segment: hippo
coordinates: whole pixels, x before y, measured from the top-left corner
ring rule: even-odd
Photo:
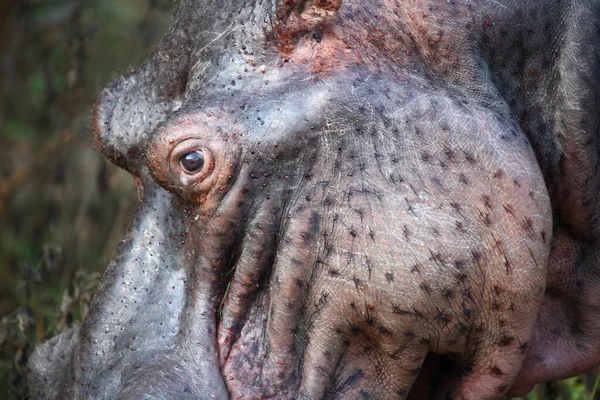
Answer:
[[[486,399],[527,393],[537,382],[577,375],[600,364],[600,183],[598,145],[600,114],[600,3],[596,1],[438,0],[179,0],[169,31],[150,57],[137,70],[115,81],[99,94],[91,121],[98,147],[107,158],[133,175],[139,196],[138,209],[102,279],[83,323],[38,346],[28,364],[31,395],[40,399]]]

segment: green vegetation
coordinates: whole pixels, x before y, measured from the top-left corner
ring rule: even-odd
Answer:
[[[599,386],[600,380],[600,371],[564,380],[563,381],[553,382],[538,385],[534,390],[525,397],[518,399],[529,400],[596,400],[600,398]]]

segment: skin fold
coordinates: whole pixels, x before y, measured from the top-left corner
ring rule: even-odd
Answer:
[[[84,323],[39,346],[29,362],[31,391],[34,398],[105,399],[360,399],[489,399],[525,393],[537,382],[576,375],[600,363],[600,281],[598,239],[598,121],[600,117],[600,7],[597,2],[523,1],[262,0],[225,2],[180,0],[171,27],[156,50],[137,71],[114,82],[99,95],[92,122],[98,147],[109,159],[135,176],[140,195],[138,210],[102,280]],[[190,171],[184,160],[199,160]]]

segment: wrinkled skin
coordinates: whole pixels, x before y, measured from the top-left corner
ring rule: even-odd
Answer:
[[[180,1],[172,27],[152,56],[134,74],[119,79],[100,94],[93,119],[98,146],[109,159],[134,174],[140,194],[139,209],[101,283],[84,323],[38,347],[29,364],[32,393],[38,398],[99,399],[179,398],[376,399],[487,399],[527,392],[536,382],[575,375],[596,366],[600,360],[599,176],[598,172],[600,15],[599,2],[436,0],[429,1],[355,0]],[[194,173],[185,171],[180,158],[196,150],[203,156],[204,166]]]

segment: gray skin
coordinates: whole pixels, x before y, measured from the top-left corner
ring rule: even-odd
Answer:
[[[576,375],[600,363],[600,285],[598,140],[600,112],[600,6],[597,1],[359,0],[180,0],[171,27],[154,53],[137,71],[116,81],[99,95],[93,121],[98,146],[108,158],[134,175],[141,196],[136,216],[105,273],[83,324],[39,346],[29,362],[31,391],[35,398],[98,399],[293,399],[438,399],[490,399],[528,391],[536,382]],[[201,169],[186,171],[180,159],[198,151],[205,161]]]

